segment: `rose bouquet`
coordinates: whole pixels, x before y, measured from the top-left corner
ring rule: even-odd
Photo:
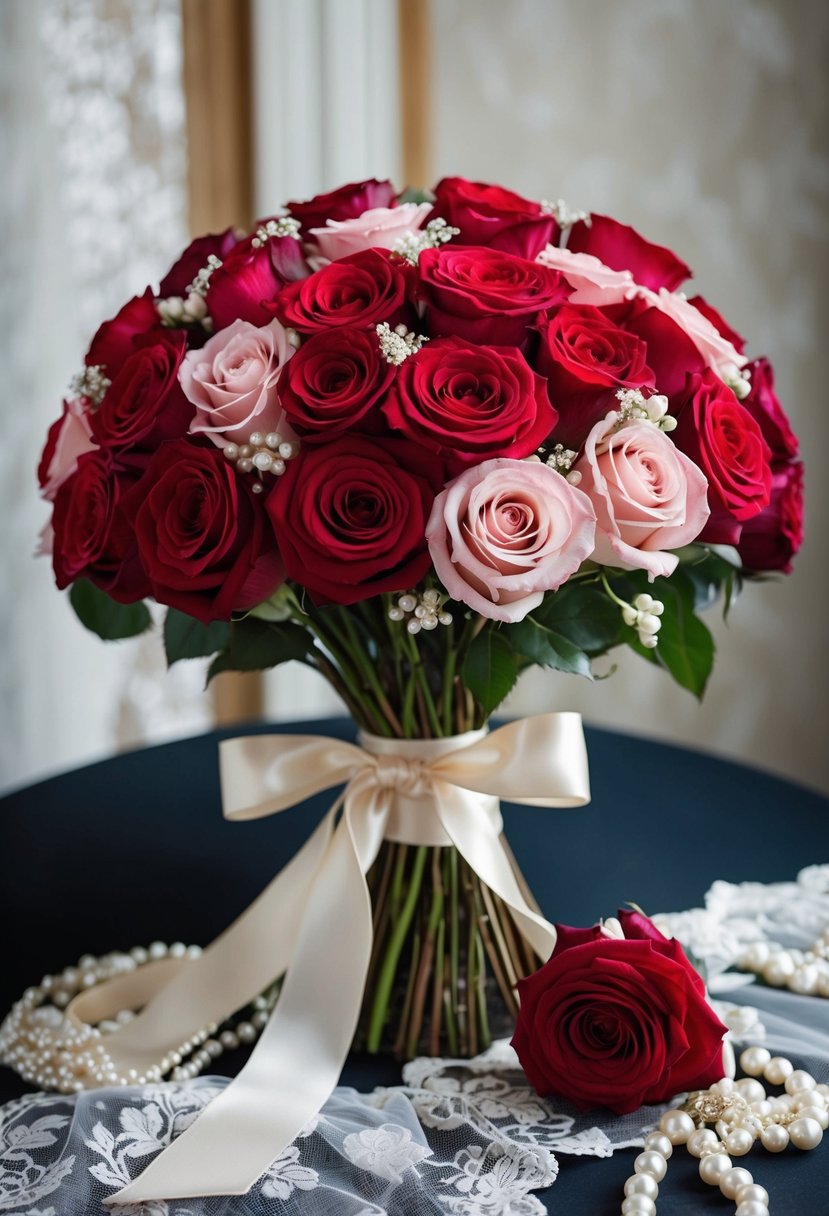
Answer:
[[[396,195],[389,182],[365,181],[287,207],[246,234],[231,230],[193,241],[158,286],[131,300],[99,329],[43,453],[38,476],[53,513],[43,543],[80,619],[104,638],[127,637],[152,626],[147,598],[167,607],[163,637],[169,661],[211,655],[209,675],[300,661],[330,680],[368,740],[451,739],[482,728],[525,668],[538,665],[590,677],[592,660],[624,644],[701,696],[715,649],[699,613],[722,593],[727,607],[746,576],[788,569],[801,541],[802,465],[766,359],[748,360],[743,341],[705,300],[678,292],[690,272],[681,259],[612,219],[527,200],[501,188],[448,177],[429,195]],[[473,1053],[488,1041],[494,994],[515,1013],[514,984],[537,963],[501,903],[453,848],[385,842],[368,877],[375,909],[374,940],[360,1038],[368,1047]]]

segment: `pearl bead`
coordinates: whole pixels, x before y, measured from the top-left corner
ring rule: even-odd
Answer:
[[[261,447],[264,443],[264,437],[262,433],[257,431],[250,434],[249,443],[251,446],[256,448]]]
[[[686,1112],[676,1109],[671,1109],[663,1114],[660,1120],[659,1129],[666,1135],[673,1145],[678,1145],[686,1143],[689,1136],[695,1129],[695,1125],[690,1116]]]
[[[260,451],[253,458],[253,464],[255,468],[261,471],[266,471],[271,468],[272,458],[268,452]]]
[[[752,944],[744,951],[739,960],[739,966],[755,972],[761,970],[769,960],[771,952],[768,943],[759,941]]]
[[[669,1138],[663,1132],[655,1131],[648,1134],[644,1141],[644,1149],[657,1152],[662,1156],[667,1159],[671,1157],[673,1150],[673,1146]]]
[[[772,986],[781,986],[794,974],[795,964],[789,953],[781,952],[772,956],[762,970],[763,979]]]
[[[251,1022],[243,1021],[238,1024],[236,1032],[241,1043],[248,1044],[254,1042],[257,1036],[257,1031]]]
[[[804,1070],[798,1069],[789,1074],[784,1083],[784,1088],[788,1094],[793,1095],[802,1090],[810,1090],[814,1089],[816,1085],[816,1081],[809,1073]]]
[[[738,1157],[745,1155],[750,1152],[754,1142],[754,1137],[751,1132],[739,1126],[729,1133],[725,1141],[725,1146],[730,1154]]]
[[[823,1130],[816,1120],[801,1116],[789,1125],[788,1129],[791,1141],[797,1148],[805,1151],[813,1149],[819,1145],[823,1137]]]
[[[622,1216],[655,1216],[656,1211],[656,1207],[653,1200],[644,1195],[635,1194],[624,1199],[621,1206],[621,1210]]]
[[[805,1106],[798,1112],[801,1117],[811,1119],[818,1123],[822,1130],[827,1130],[829,1127],[829,1112],[824,1108],[820,1108],[813,1106]]]
[[[766,1096],[766,1091],[759,1081],[753,1078],[749,1077],[738,1080],[736,1083],[736,1089],[748,1103],[758,1102],[764,1100]]]
[[[819,975],[818,968],[813,964],[805,964],[797,967],[787,986],[795,993],[803,995],[813,995],[817,993]]]
[[[771,1059],[764,1069],[764,1077],[772,1084],[781,1086],[794,1071],[793,1066],[790,1061],[783,1057],[777,1056]]]
[[[653,1151],[646,1151],[639,1154],[634,1161],[634,1172],[639,1173],[644,1173],[652,1176],[658,1183],[664,1179],[667,1169],[667,1163],[661,1155]]]
[[[756,1046],[745,1049],[741,1054],[739,1060],[741,1069],[749,1076],[754,1077],[760,1077],[771,1058],[771,1053],[765,1048]]]
[[[719,1185],[720,1178],[732,1167],[731,1158],[726,1154],[721,1152],[711,1154],[702,1158],[699,1167],[699,1173],[701,1180],[710,1185]]]
[[[751,1200],[744,1203],[740,1203],[736,1209],[735,1216],[769,1216],[769,1210],[767,1205]]]
[[[655,1201],[658,1195],[659,1188],[656,1180],[650,1173],[638,1173],[627,1179],[624,1189],[625,1196],[629,1196],[635,1194],[641,1194]]]
[[[700,1159],[706,1151],[713,1151],[718,1146],[718,1138],[716,1134],[709,1129],[696,1129],[688,1138],[686,1145],[687,1151],[693,1156]]]
[[[270,432],[265,437],[265,444],[270,450],[277,451],[282,441],[281,436],[275,432]]]
[[[761,1131],[760,1138],[761,1144],[767,1151],[775,1153],[783,1151],[787,1146],[790,1140],[788,1129],[778,1124],[771,1124]]]
[[[232,444],[226,444],[223,450],[226,458],[231,462],[237,460],[239,453],[238,445],[230,443]]]
[[[252,471],[253,467],[253,463],[251,459],[246,457],[242,458],[237,461],[237,467],[240,473],[248,473]]]
[[[740,1186],[737,1190],[734,1196],[738,1204],[751,1201],[763,1203],[768,1205],[769,1201],[769,1195],[766,1189],[760,1185],[753,1182]]]
[[[730,1096],[733,1092],[735,1087],[735,1083],[733,1079],[729,1077],[724,1077],[710,1086],[710,1091],[724,1097]]]
[[[731,1199],[735,1198],[739,1190],[753,1182],[753,1177],[749,1171],[741,1167],[735,1167],[725,1172],[721,1177],[719,1183],[720,1190],[725,1197]]]

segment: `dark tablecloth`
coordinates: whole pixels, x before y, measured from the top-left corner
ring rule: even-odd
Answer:
[[[207,943],[244,909],[302,843],[332,801],[327,794],[267,820],[231,825],[222,820],[217,775],[217,742],[233,730],[136,751],[46,781],[0,799],[0,918],[4,941],[0,986],[0,1010],[5,1010],[25,986],[89,953],[98,954],[156,940]],[[829,800],[761,772],[688,750],[593,728],[588,733],[593,801],[587,809],[559,810],[507,806],[503,817],[511,847],[546,916],[562,922],[587,925],[632,900],[651,913],[699,906],[713,879],[780,881],[829,856]],[[829,1216],[829,1144],[804,1155],[791,1149],[774,1159],[756,1149],[747,1163],[770,1193],[775,1216]],[[561,1177],[545,1197],[551,1212],[569,1216],[601,1216],[618,1212],[624,1180],[631,1171],[632,1150],[605,1160],[560,1157]],[[659,1216],[684,1216],[730,1210],[725,1201],[698,1181],[695,1161],[677,1153],[659,1197]],[[365,1090],[400,1078],[393,1062],[354,1055],[346,1065],[342,1082]],[[344,720],[261,727],[282,733],[348,734],[351,728]],[[11,1072],[0,1070],[0,1102],[17,1095],[24,1087]],[[244,1058],[240,1054],[221,1058],[217,1070],[233,1074]]]

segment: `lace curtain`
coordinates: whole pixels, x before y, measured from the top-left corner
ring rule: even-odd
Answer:
[[[6,240],[0,333],[4,347],[4,442],[0,447],[0,539],[4,576],[0,583],[0,625],[3,641],[0,669],[0,786],[78,764],[122,746],[203,730],[210,710],[201,694],[202,672],[188,664],[165,676],[157,637],[104,646],[76,622],[68,605],[54,590],[49,562],[32,558],[37,536],[49,514],[36,496],[34,469],[49,423],[59,415],[61,398],[99,321],[160,274],[186,240],[185,213],[186,159],[179,0],[6,0],[0,7],[1,153],[6,186],[2,196],[2,227]]]

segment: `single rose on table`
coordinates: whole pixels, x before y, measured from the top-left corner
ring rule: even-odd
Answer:
[[[723,1041],[726,1030],[707,1001],[704,983],[675,939],[666,939],[646,916],[636,912],[620,911],[617,918],[624,936],[610,935],[602,924],[582,929],[557,924],[557,944],[549,961],[518,985],[521,1004],[512,1043],[527,1078],[541,1096],[554,1094],[573,1102],[582,1111],[604,1106],[618,1114],[630,1113],[644,1104],[662,1102],[682,1092],[703,1088],[724,1076]]]

